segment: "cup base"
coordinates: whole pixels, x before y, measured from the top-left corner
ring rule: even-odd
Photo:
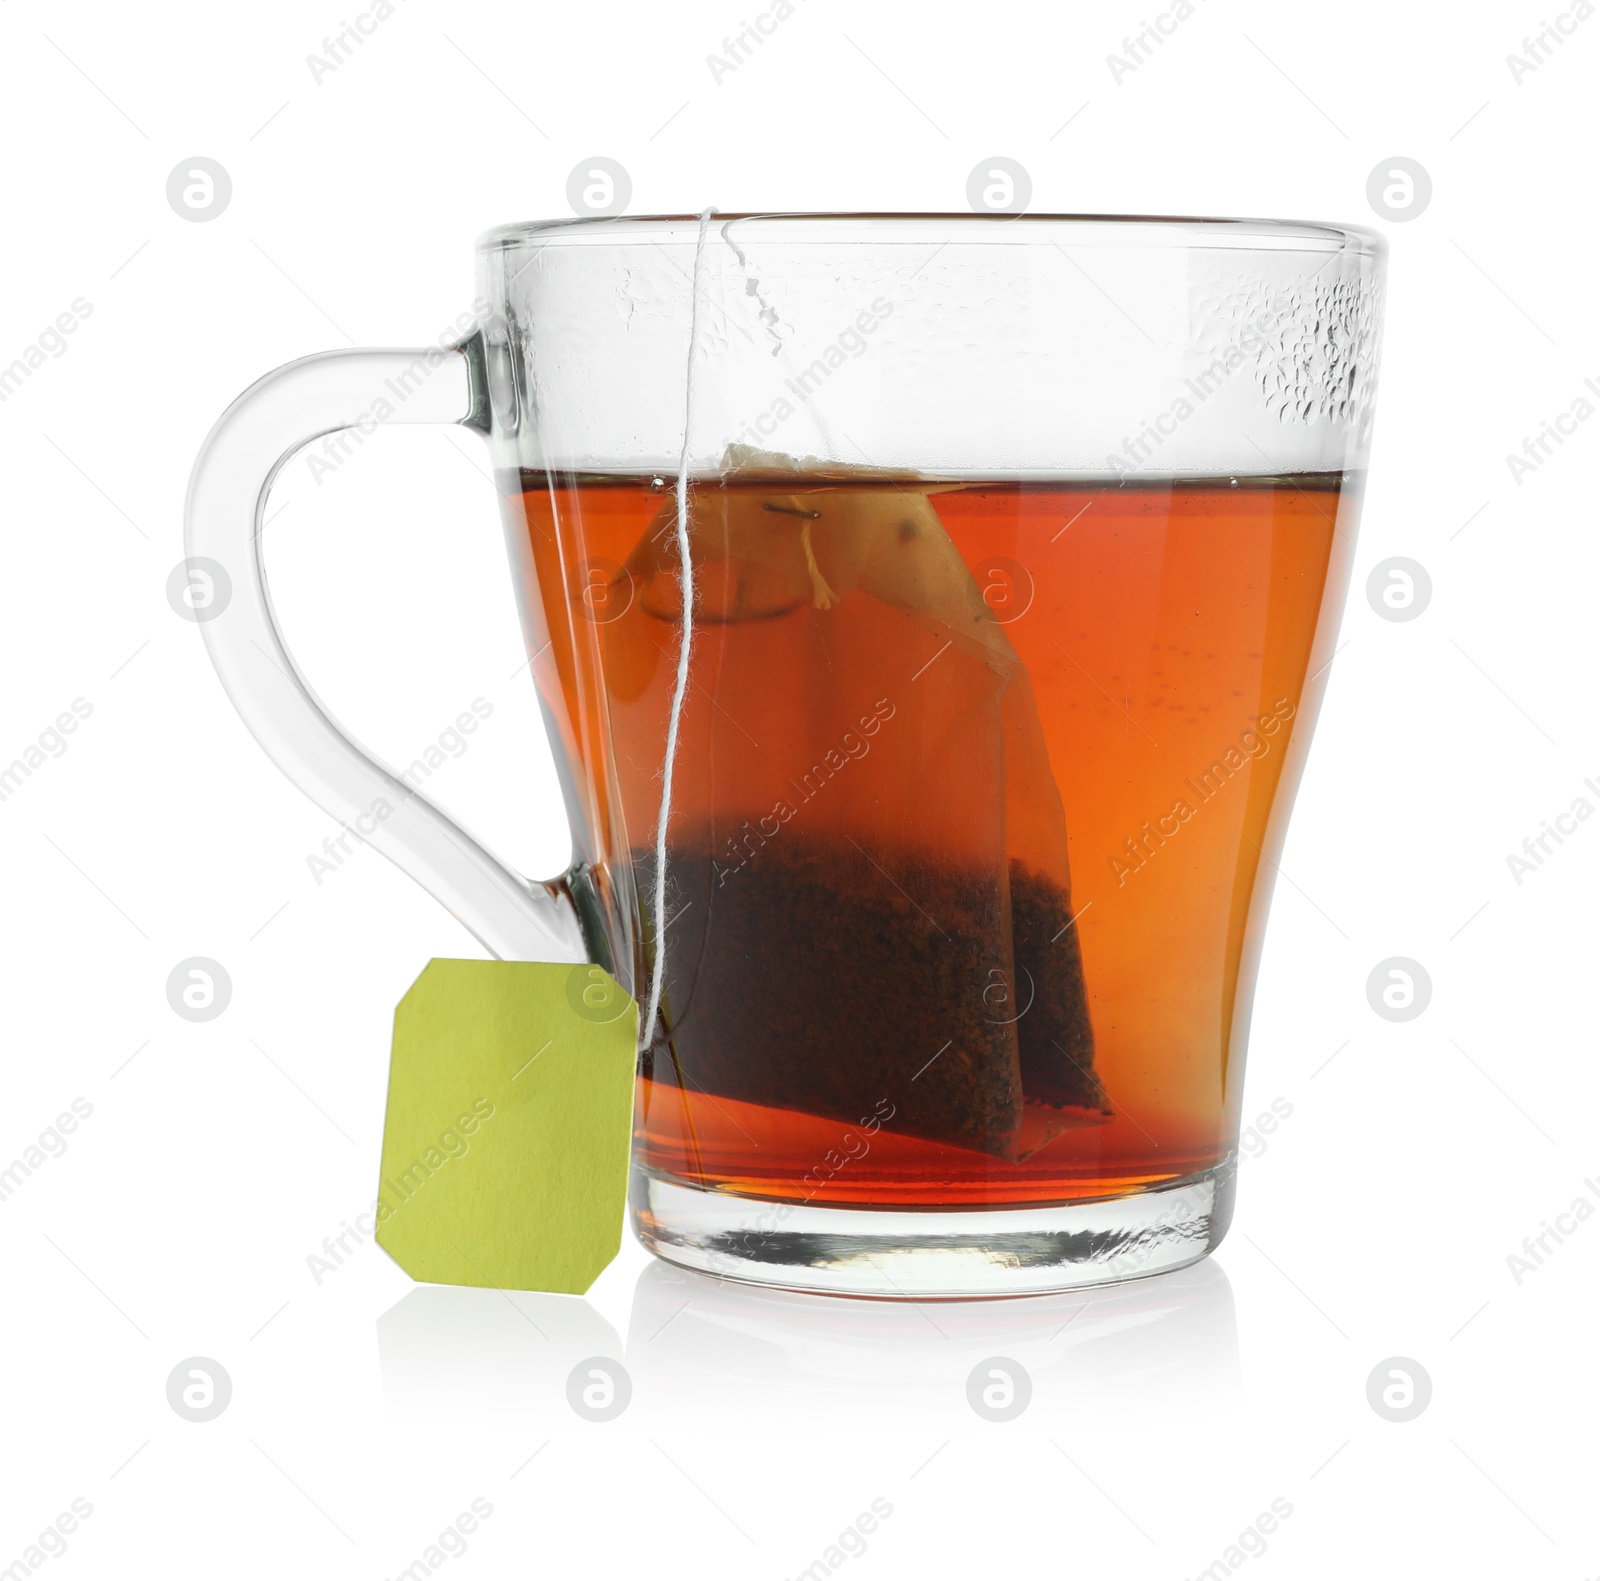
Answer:
[[[1231,1218],[1237,1169],[1232,1159],[1204,1173],[1155,1190],[1096,1201],[975,1211],[895,1210],[799,1205],[696,1189],[635,1168],[631,1194],[634,1231],[649,1250],[668,1263],[718,1277],[787,1290],[882,1299],[959,1299],[1042,1294],[1111,1283],[1171,1271],[1199,1261],[1221,1242]]]

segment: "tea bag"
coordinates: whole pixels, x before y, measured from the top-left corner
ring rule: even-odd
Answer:
[[[675,834],[669,859],[676,904],[698,919],[669,940],[664,1004],[670,1054],[682,1082],[703,1092],[858,1124],[876,1114],[887,1129],[1016,1161],[1068,1126],[1110,1118],[1097,1074],[1070,889],[1064,816],[1026,667],[983,599],[929,498],[955,486],[875,469],[818,464],[731,445],[717,481],[694,489],[688,509],[698,628],[774,623],[739,651],[768,653],[764,677],[724,669],[708,704],[730,714],[766,703],[768,746],[737,764],[704,765],[720,787],[700,799],[718,814]],[[668,624],[682,616],[672,506],[666,506],[626,563],[642,616]],[[768,814],[729,837],[729,804]]]

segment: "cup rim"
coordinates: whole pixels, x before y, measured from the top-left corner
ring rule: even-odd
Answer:
[[[884,228],[903,228],[905,242],[924,241],[930,228],[989,229],[986,245],[1044,240],[1030,233],[1048,227],[1074,227],[1085,244],[1161,245],[1234,250],[1344,252],[1382,258],[1389,249],[1384,234],[1368,226],[1305,220],[1208,216],[1029,212],[1018,215],[925,211],[740,211],[713,214],[718,226],[790,228],[827,226],[832,234],[816,239],[840,243],[854,239],[845,234],[852,227],[872,227],[874,244],[892,244],[896,238],[882,234]],[[483,253],[549,244],[626,245],[694,242],[701,218],[695,214],[623,215],[598,217],[551,218],[498,225],[479,235],[477,246]],[[972,245],[979,237],[961,237],[959,244]]]

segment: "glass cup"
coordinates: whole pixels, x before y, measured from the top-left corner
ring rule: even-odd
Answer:
[[[1384,243],[1364,229],[1284,222],[1078,217],[749,215],[536,223],[492,231],[479,244],[480,325],[452,349],[336,352],[287,365],[246,392],[217,424],[196,465],[187,513],[191,585],[210,653],[242,717],[292,780],[429,888],[499,958],[598,962],[643,1006],[632,1197],[637,1234],[667,1261],[729,1277],[814,1291],[917,1298],[1056,1291],[1181,1267],[1217,1245],[1231,1216],[1249,1010],[1276,861],[1334,645],[1367,458],[1379,335]],[[532,667],[564,786],[575,858],[561,879],[535,883],[512,871],[344,734],[300,681],[272,618],[258,548],[270,480],[295,448],[340,429],[389,422],[463,423],[489,443]]]

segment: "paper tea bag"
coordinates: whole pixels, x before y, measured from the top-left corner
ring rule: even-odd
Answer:
[[[1098,1078],[1070,890],[1065,822],[1028,674],[945,530],[930,497],[954,486],[868,468],[824,465],[732,446],[717,480],[690,489],[689,530],[696,603],[695,679],[686,713],[667,863],[678,922],[667,937],[664,1059],[688,1089],[852,1123],[887,1113],[883,1129],[1019,1160],[1068,1125],[1110,1118]],[[675,501],[668,501],[628,562],[641,621],[681,620]],[[759,722],[740,743],[723,720]]]

